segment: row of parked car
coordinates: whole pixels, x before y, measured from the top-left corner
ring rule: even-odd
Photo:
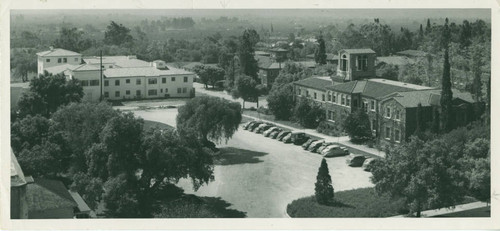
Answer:
[[[334,142],[326,142],[322,139],[315,139],[306,135],[304,132],[296,131],[288,131],[274,125],[274,124],[261,121],[251,121],[243,125],[243,129],[254,132],[258,134],[262,134],[266,137],[269,137],[285,143],[292,143],[296,145],[301,145],[303,149],[320,154],[325,157],[349,156],[346,161],[347,164],[352,167],[362,167],[366,171],[371,171],[371,164],[374,158],[367,158],[363,155],[354,154],[350,154],[348,149],[339,145]]]

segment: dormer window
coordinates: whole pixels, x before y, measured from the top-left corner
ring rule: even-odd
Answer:
[[[367,65],[368,59],[366,55],[359,55],[361,56],[357,56],[357,60],[356,64],[358,72],[359,71],[366,71],[368,69]]]

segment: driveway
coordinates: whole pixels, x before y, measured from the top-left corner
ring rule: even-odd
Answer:
[[[215,180],[207,185],[202,186],[197,192],[193,191],[190,180],[184,179],[177,184],[187,192],[200,196],[218,197],[232,204],[229,208],[238,210],[246,213],[247,217],[256,218],[272,218],[285,217],[285,211],[287,204],[296,199],[314,194],[314,185],[322,156],[305,151],[299,146],[284,143],[247,131],[239,129],[227,143],[219,145],[223,153],[218,158],[214,171]],[[363,187],[373,187],[369,179],[371,173],[364,171],[360,168],[350,168],[345,163],[346,156],[327,159],[332,180],[335,191],[340,191]],[[134,111],[136,115],[145,119],[169,124],[175,127],[175,117],[178,109],[160,109],[147,111]]]

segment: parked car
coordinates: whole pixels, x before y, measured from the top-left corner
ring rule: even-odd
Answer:
[[[316,139],[310,138],[303,144],[302,143],[302,148],[305,150],[309,149],[308,148],[311,144],[312,143],[315,141],[317,141]]]
[[[285,137],[283,137],[281,141],[285,143],[291,143],[292,141],[292,136],[293,132],[288,133]]]
[[[291,142],[296,145],[301,145],[306,142],[309,138],[304,132],[292,132],[291,137]]]
[[[257,130],[261,127],[267,126],[268,124],[263,122],[261,123],[257,126],[252,129],[252,132],[257,132]]]
[[[319,140],[314,142],[308,147],[308,149],[306,150],[313,152],[315,152],[317,149],[318,148],[321,146],[324,141],[325,140]]]
[[[324,149],[329,146],[332,145],[337,144],[333,142],[324,142],[320,147],[319,146],[315,152],[319,154],[321,154]]]
[[[277,140],[282,141],[283,138],[289,134],[291,133],[288,131],[284,131],[278,135]]]
[[[249,126],[247,130],[252,131],[257,127],[263,123],[264,122],[258,121],[254,121],[254,123],[250,125]]]
[[[347,157],[346,162],[349,166],[354,167],[361,167],[366,158],[365,156],[361,155],[354,154],[350,154],[348,158]]]
[[[252,125],[256,123],[256,121],[251,121],[247,122],[247,123],[243,125],[243,129],[246,130],[248,130]]]
[[[373,170],[373,166],[375,162],[380,161],[378,158],[367,158],[364,162],[362,166],[363,170],[369,172],[371,172]]]
[[[275,139],[276,139],[281,132],[282,132],[281,129],[280,130],[276,130],[272,132],[271,133],[269,136],[270,138]]]
[[[274,126],[270,128],[263,132],[263,134],[266,138],[267,137],[271,134],[271,132],[278,130],[281,130],[279,129],[281,128],[275,127]]]
[[[342,147],[338,145],[331,145],[323,149],[323,150],[321,154],[325,157],[334,157],[348,155],[349,153],[348,149],[344,147]]]

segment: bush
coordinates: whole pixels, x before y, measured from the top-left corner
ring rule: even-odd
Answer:
[[[328,166],[325,159],[322,159],[322,160],[317,176],[317,181],[315,184],[315,193],[316,201],[320,204],[327,204],[333,201],[334,195],[334,189],[333,189],[331,177],[329,173]]]
[[[372,137],[369,118],[365,111],[361,109],[358,109],[350,114],[345,120],[343,124],[344,130],[349,136],[352,142],[357,143],[361,143],[368,140],[372,139]]]
[[[345,134],[342,129],[340,125],[340,124],[337,123],[333,124],[329,122],[325,121],[321,121],[316,129],[318,132],[331,136],[342,136]]]
[[[294,109],[294,119],[301,125],[307,128],[317,128],[320,122],[325,120],[325,111],[319,104],[315,103],[311,100],[305,98],[301,98],[298,102]]]
[[[272,114],[269,109],[262,106],[260,106],[257,110],[257,112],[267,115],[271,115]]]

